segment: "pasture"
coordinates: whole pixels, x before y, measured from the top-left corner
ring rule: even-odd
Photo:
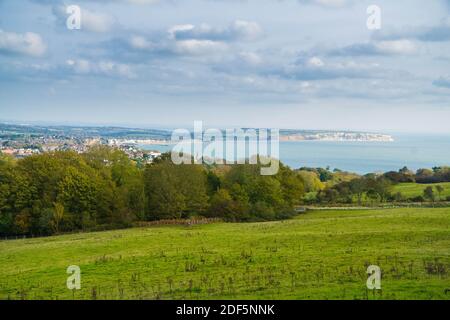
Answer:
[[[433,187],[436,195],[439,199],[439,195],[437,192],[435,187],[439,185],[445,189],[440,196],[442,200],[446,200],[450,195],[450,183],[423,184],[411,183],[402,183],[394,186],[393,194],[394,193],[400,192],[405,198],[409,199],[420,196],[423,196],[424,192],[424,189],[430,186]]]
[[[292,220],[261,223],[224,223],[190,226],[163,226],[91,233],[83,233],[42,238],[0,241],[0,299],[450,299],[450,208],[402,209],[334,211],[311,211]],[[366,288],[366,270],[369,265],[379,265],[382,271],[382,291],[371,291]],[[66,288],[66,268],[72,264],[81,267],[81,289],[72,291]]]

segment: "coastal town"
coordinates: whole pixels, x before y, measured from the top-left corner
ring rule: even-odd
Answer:
[[[139,163],[144,164],[150,163],[156,158],[162,154],[155,150],[145,150],[136,140],[112,138],[106,137],[99,135],[86,136],[85,134],[79,134],[65,130],[52,132],[41,132],[37,128],[30,130],[30,127],[26,127],[27,130],[20,130],[23,128],[16,126],[0,125],[0,153],[18,158],[24,158],[33,155],[47,152],[62,151],[73,151],[79,153],[83,153],[93,146],[98,145],[106,145],[118,148],[128,155],[129,158]],[[154,144],[159,140],[149,140]]]
[[[18,158],[22,158],[47,152],[71,150],[78,153],[84,153],[91,147],[95,145],[105,145],[117,148],[126,153],[130,159],[142,164],[150,163],[161,154],[156,146],[163,146],[167,147],[171,145],[171,131],[167,130],[122,128],[118,127],[89,127],[21,125],[0,123],[0,152]],[[347,142],[393,142],[392,136],[386,134],[376,133],[332,131],[280,130],[280,141],[294,142],[299,141],[324,141]]]

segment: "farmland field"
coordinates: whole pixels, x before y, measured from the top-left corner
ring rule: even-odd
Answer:
[[[192,226],[167,226],[92,233],[84,233],[36,239],[0,241],[0,299],[388,299],[450,299],[450,208],[436,209],[409,209],[309,212],[289,221],[242,224],[216,224]],[[369,265],[379,265],[382,271],[382,291],[373,292],[366,289],[366,270]],[[66,270],[69,265],[80,265],[82,275],[81,290],[71,291],[66,288]]]
[[[444,200],[448,197],[450,197],[450,183],[423,184],[411,183],[402,183],[394,186],[394,193],[400,192],[405,198],[413,198],[418,196],[422,196],[424,193],[424,189],[430,186],[434,188],[439,185],[445,188],[441,195],[442,200]],[[439,196],[435,188],[435,190],[436,196]]]

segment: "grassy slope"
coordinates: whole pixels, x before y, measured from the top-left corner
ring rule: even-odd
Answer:
[[[95,294],[97,298],[168,299],[177,298],[194,299],[201,298],[316,299],[379,299],[421,298],[425,299],[450,298],[450,293],[444,294],[445,289],[450,289],[450,208],[438,209],[406,209],[339,212],[330,211],[309,213],[290,221],[247,224],[221,224],[186,227],[179,226],[144,228],[86,234],[67,235],[48,238],[0,242],[0,298],[57,299],[72,299],[72,293],[65,287],[67,266],[75,264],[80,266],[82,271],[82,289],[74,293],[75,298],[91,299]],[[366,268],[370,263],[378,265],[383,269],[382,296],[365,290]]]
[[[404,197],[408,198],[412,198],[423,195],[424,193],[424,189],[429,186],[432,186],[434,189],[436,185],[441,185],[445,189],[443,193],[442,192],[441,197],[444,201],[449,195],[450,197],[450,183],[425,184],[407,183],[401,183],[403,184],[396,185],[394,188],[394,193],[399,192],[401,192]],[[436,195],[438,195],[437,191],[435,189]]]

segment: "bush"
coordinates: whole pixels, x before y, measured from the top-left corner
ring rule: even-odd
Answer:
[[[413,198],[411,198],[412,203],[413,202],[425,202],[425,198],[424,197],[420,195],[421,196],[417,196]]]
[[[275,212],[273,207],[265,202],[261,201],[258,201],[253,205],[251,210],[252,216],[254,216],[259,219],[264,220],[274,220],[276,216],[275,217]]]

